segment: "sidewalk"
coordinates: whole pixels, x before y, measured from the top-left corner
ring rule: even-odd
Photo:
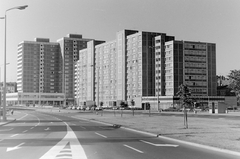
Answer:
[[[2,121],[2,117],[1,116],[0,122],[0,126],[6,125],[10,123],[15,121],[16,119],[11,117],[7,117],[7,121]]]

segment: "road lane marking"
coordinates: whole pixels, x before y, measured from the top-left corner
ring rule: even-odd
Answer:
[[[22,117],[17,119],[18,120],[20,120],[29,115],[27,114]]]
[[[26,143],[22,143],[14,147],[11,147],[7,148],[6,152],[15,150],[21,148],[20,146],[21,146]]]
[[[14,137],[20,134],[15,134],[9,137]]]
[[[46,130],[50,130],[49,127],[45,129],[44,130],[48,131]]]
[[[9,131],[15,128],[12,128],[8,129],[0,130],[1,131]]]
[[[72,156],[72,158],[70,159],[87,159],[87,157],[83,148],[78,140],[77,136],[75,134],[68,124],[66,122],[62,122],[66,125],[67,129],[67,133],[64,138],[60,141],[42,156],[40,159],[46,159],[55,158],[59,158],[59,155],[64,148],[69,144],[69,148],[71,148]]]
[[[28,131],[29,130],[25,130],[25,131],[22,132],[24,133]]]
[[[81,128],[86,129],[85,127],[81,126],[80,125]]]
[[[103,135],[96,132],[94,133],[102,137],[107,138],[107,137]]]
[[[31,129],[35,128],[33,127],[29,128]]]
[[[4,140],[5,139],[1,139],[0,142]]]
[[[141,151],[128,145],[124,145],[124,146],[129,148],[140,153],[145,153]]]
[[[141,140],[140,141],[154,146],[168,147],[177,147],[180,145],[166,144],[155,144],[147,141]]]

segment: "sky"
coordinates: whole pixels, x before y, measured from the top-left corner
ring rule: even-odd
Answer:
[[[35,37],[44,38],[49,38],[51,42],[54,42],[70,33],[77,34],[82,34],[84,38],[90,38],[100,40],[110,41],[116,39],[116,32],[125,29],[131,29],[143,31],[166,33],[175,37],[176,40],[193,41],[216,43],[217,69],[217,75],[228,75],[232,69],[240,69],[240,0],[0,0],[0,17],[4,17],[6,10],[13,7],[24,5],[29,5],[25,10],[12,10],[7,13],[7,63],[11,63],[7,65],[7,82],[16,82],[17,78],[17,47],[20,42],[25,41],[34,41]],[[1,69],[0,76],[0,80],[3,81],[4,45],[4,20],[0,18],[0,65]]]

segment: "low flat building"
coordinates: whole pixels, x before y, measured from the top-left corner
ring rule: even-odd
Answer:
[[[16,105],[23,106],[38,105],[42,106],[46,105],[50,105],[52,106],[56,105],[58,106],[63,105],[64,97],[64,93],[29,93],[18,92],[14,93],[7,93],[6,96],[6,105],[9,106]]]

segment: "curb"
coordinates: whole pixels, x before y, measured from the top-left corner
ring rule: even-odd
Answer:
[[[3,124],[0,124],[0,127],[6,125],[15,121],[17,120],[15,119],[12,120],[7,122]]]

